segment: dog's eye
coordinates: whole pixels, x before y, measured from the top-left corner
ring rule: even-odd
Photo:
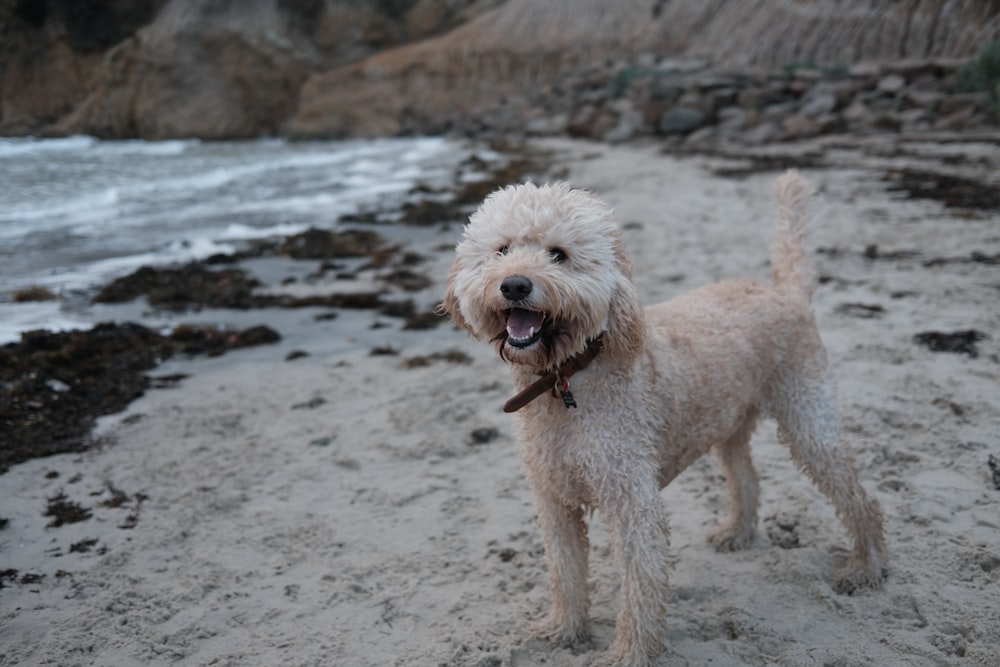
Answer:
[[[498,253],[502,255],[507,255],[509,251],[509,247],[508,245],[504,245],[498,249]]]
[[[561,263],[565,262],[568,258],[567,254],[560,248],[556,247],[550,249],[549,253],[553,261],[557,263]]]

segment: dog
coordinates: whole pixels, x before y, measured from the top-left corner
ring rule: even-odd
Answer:
[[[621,573],[620,606],[613,643],[593,664],[647,666],[665,651],[669,533],[667,511],[659,490],[710,449],[721,463],[730,496],[730,517],[708,539],[721,552],[750,546],[757,524],[759,487],[748,444],[759,418],[772,417],[795,462],[830,500],[853,540],[853,552],[836,582],[840,590],[879,586],[888,571],[882,509],[861,487],[852,454],[840,438],[834,383],[810,304],[815,282],[802,247],[812,186],[794,170],[781,175],[774,184],[779,209],[769,283],[746,279],[723,281],[643,309],[612,209],[592,194],[563,183],[510,186],[492,193],[471,217],[457,246],[440,309],[478,340],[491,342],[510,366],[518,394],[508,402],[527,476],[535,497],[549,573],[552,609],[537,634],[567,645],[587,639],[589,631],[587,514],[596,509],[606,522],[614,556]]]

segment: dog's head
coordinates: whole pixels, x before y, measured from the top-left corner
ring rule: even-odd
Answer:
[[[642,313],[631,278],[632,269],[623,249],[612,209],[591,194],[560,183],[538,187],[530,183],[494,191],[471,217],[456,251],[442,307],[458,325],[466,328],[475,338],[493,342],[504,360],[539,370],[552,369],[586,348],[588,342],[604,333],[602,354],[623,361],[640,353],[643,334]]]

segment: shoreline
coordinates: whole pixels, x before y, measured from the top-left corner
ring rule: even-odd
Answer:
[[[174,388],[151,390],[122,412],[102,419],[95,434],[104,444],[89,451],[24,462],[0,476],[6,526],[0,532],[0,571],[5,613],[0,664],[486,665],[582,667],[612,639],[617,577],[598,515],[592,522],[593,641],[571,650],[528,638],[528,628],[548,606],[544,557],[509,420],[500,410],[511,389],[508,373],[491,349],[446,324],[420,332],[372,326],[381,317],[369,311],[342,311],[335,319],[317,322],[309,310],[243,312],[268,318],[283,341],[206,360],[170,360],[155,373],[189,375]],[[724,484],[713,460],[701,459],[661,494],[671,508],[673,561],[669,651],[662,664],[891,664],[990,665],[1000,660],[1000,603],[991,592],[1000,581],[1000,492],[993,488],[986,457],[1000,453],[994,437],[1000,409],[994,398],[1000,374],[1000,327],[992,265],[971,253],[996,254],[996,209],[957,208],[891,191],[881,177],[892,167],[923,171],[955,147],[901,146],[895,136],[870,150],[825,147],[822,163],[801,167],[818,191],[809,255],[822,280],[813,303],[840,390],[845,436],[851,439],[865,485],[886,510],[892,572],[883,590],[854,596],[836,595],[830,582],[846,541],[827,504],[789,460],[768,423],[752,441],[762,488],[761,524],[754,546],[742,553],[716,554],[703,537],[726,511]],[[552,154],[549,171],[594,192],[616,209],[644,303],[652,303],[724,277],[765,275],[773,218],[773,169],[721,172],[747,166],[731,157],[664,155],[657,144],[611,145],[547,139],[530,144]],[[433,280],[419,298],[441,294],[460,224],[430,234],[421,271]],[[982,331],[976,355],[932,351],[913,340],[923,332]],[[54,527],[45,512],[58,495],[90,512],[90,518]],[[994,173],[967,150],[965,169],[987,183]],[[787,151],[798,160],[820,149],[805,143]]]

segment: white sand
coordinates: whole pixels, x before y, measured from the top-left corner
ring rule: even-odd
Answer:
[[[570,650],[527,638],[527,627],[547,609],[547,577],[530,496],[501,403],[511,394],[506,370],[490,349],[445,326],[429,333],[370,327],[375,315],[353,312],[323,323],[304,312],[249,314],[283,332],[283,343],[192,362],[172,362],[152,374],[191,373],[177,388],[154,390],[100,426],[109,444],[87,453],[26,462],[0,477],[0,515],[11,522],[0,534],[0,567],[45,577],[0,588],[0,665],[512,665],[583,666],[611,641],[616,610],[616,573],[599,519],[593,522],[593,644]],[[763,486],[760,533],[752,549],[737,554],[716,554],[703,536],[726,512],[724,484],[713,460],[699,461],[662,494],[672,510],[674,570],[667,665],[1000,665],[1000,491],[993,490],[986,457],[1000,453],[1000,270],[987,264],[951,263],[925,268],[925,259],[1000,252],[997,213],[958,215],[931,201],[902,201],[879,180],[881,166],[915,161],[864,149],[830,149],[833,167],[803,171],[820,189],[811,247],[843,250],[811,255],[826,281],[816,292],[815,307],[840,387],[845,430],[857,454],[865,486],[881,501],[887,516],[892,572],[883,590],[844,597],[831,590],[831,574],[848,541],[829,504],[791,464],[768,423],[755,435],[754,451]],[[573,184],[593,189],[618,209],[645,300],[658,300],[728,275],[765,275],[774,211],[770,187],[775,171],[741,179],[714,177],[708,168],[719,160],[663,157],[654,147],[621,147],[551,141]],[[911,341],[918,331],[972,329],[990,333],[977,358],[929,351]],[[94,511],[88,521],[46,529],[45,500],[60,491]],[[456,349],[473,361],[402,369],[404,358]],[[837,310],[843,303],[881,306],[885,314],[868,320]],[[862,255],[871,243],[882,252],[917,251],[917,257],[872,261]],[[486,444],[470,444],[474,429],[495,428],[500,435]],[[444,281],[450,253],[436,251],[433,274]],[[99,505],[112,496],[109,484],[130,498],[117,509]],[[967,167],[981,179],[995,178],[996,164]],[[926,149],[964,155],[996,146]],[[368,356],[377,345],[394,345],[399,356]],[[454,243],[460,230],[440,231],[435,244]],[[421,297],[428,303],[443,290],[441,282]],[[284,361],[293,349],[307,350],[310,357]],[[69,551],[83,540],[96,540],[89,551]]]

